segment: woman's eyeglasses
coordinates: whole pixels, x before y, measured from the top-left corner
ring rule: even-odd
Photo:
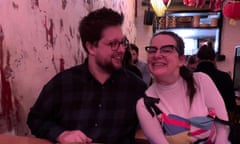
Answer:
[[[120,45],[123,45],[126,49],[129,45],[129,42],[127,38],[125,36],[122,40],[122,41],[115,40],[108,43],[106,45],[110,46],[113,51],[117,51],[119,49]]]
[[[163,46],[159,48],[158,48],[155,46],[146,46],[145,49],[148,54],[154,54],[159,50],[162,55],[167,56],[172,53],[173,53],[176,48],[176,46],[172,45],[165,45]]]

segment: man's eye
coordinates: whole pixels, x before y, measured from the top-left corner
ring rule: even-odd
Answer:
[[[109,42],[109,45],[111,46],[115,46],[119,43],[115,41],[111,42]]]

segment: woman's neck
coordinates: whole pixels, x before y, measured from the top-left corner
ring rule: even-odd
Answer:
[[[180,74],[176,74],[176,75],[162,76],[155,77],[156,82],[160,84],[161,85],[170,85],[175,83],[179,80],[180,76]]]

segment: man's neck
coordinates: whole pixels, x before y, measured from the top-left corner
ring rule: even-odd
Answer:
[[[104,84],[108,78],[109,78],[111,74],[108,72],[102,69],[94,63],[89,60],[88,63],[89,70],[90,72],[93,76],[97,80],[102,84]]]

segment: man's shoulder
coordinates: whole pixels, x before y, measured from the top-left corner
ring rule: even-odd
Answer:
[[[222,78],[227,79],[231,79],[230,73],[229,75],[227,72],[219,70],[217,70],[217,73],[218,77],[222,79]]]
[[[147,65],[147,63],[143,61],[139,61],[138,60],[137,65],[142,65],[143,66]]]
[[[62,74],[75,73],[80,73],[86,71],[87,71],[87,66],[83,65],[85,64],[79,64],[81,65],[76,65],[64,70],[65,71],[63,71],[58,74]]]
[[[217,69],[218,73],[224,75],[230,76],[227,72]]]
[[[79,77],[84,77],[86,76],[88,72],[87,67],[82,64],[74,66],[73,66],[58,73],[52,78],[55,80],[59,79],[61,80],[68,79],[72,77],[81,76]]]
[[[138,61],[136,64],[137,67],[142,71],[145,69],[147,69],[147,63],[146,63],[142,61]]]

